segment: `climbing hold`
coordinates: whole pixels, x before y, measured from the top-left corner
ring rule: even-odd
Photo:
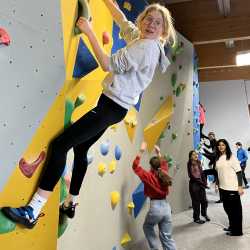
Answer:
[[[64,202],[64,201],[66,198],[68,194],[68,192],[66,182],[64,178],[62,176],[60,186],[60,203]]]
[[[110,141],[108,140],[105,141],[105,142],[101,144],[100,149],[101,154],[104,156],[106,156],[108,154],[110,145]]]
[[[127,244],[132,240],[129,234],[127,233],[125,233],[122,238],[121,242],[121,246],[123,246],[123,247]]]
[[[78,96],[75,101],[74,106],[75,109],[81,105],[85,102],[85,96],[82,94]]]
[[[115,132],[117,131],[118,124],[113,124],[113,125],[109,127]]]
[[[5,29],[1,28],[0,29],[0,45],[3,44],[7,46],[10,44],[10,37]]]
[[[180,95],[182,91],[180,86],[178,86],[176,90],[176,93],[175,93],[177,97],[180,96]]]
[[[186,84],[182,83],[179,84],[179,85],[182,91],[184,91],[186,87]]]
[[[115,159],[118,161],[121,159],[122,153],[121,149],[119,145],[116,145],[115,148]]]
[[[127,11],[131,11],[132,10],[132,6],[131,3],[130,3],[127,1],[125,1],[123,5],[123,8],[129,10]]]
[[[173,141],[177,139],[178,135],[176,133],[172,133],[172,137],[171,135],[172,141]]]
[[[68,128],[71,124],[71,117],[74,110],[74,104],[72,100],[67,98],[65,104],[65,108],[64,123],[64,128]]]
[[[104,163],[99,163],[98,168],[98,173],[101,177],[105,174],[106,170],[106,164]]]
[[[120,193],[118,191],[114,191],[112,192],[111,193],[111,204],[113,210],[119,202],[120,200]]]
[[[0,234],[3,234],[11,232],[15,230],[16,226],[16,224],[14,223],[5,216],[1,210],[0,211]]]
[[[109,165],[109,171],[112,175],[115,171],[116,169],[116,161],[114,160],[112,160]]]
[[[159,138],[160,139],[164,139],[165,137],[165,136],[164,132],[162,132]]]
[[[175,73],[173,73],[171,77],[171,83],[172,87],[175,87],[177,80],[177,74]]]
[[[88,4],[89,3],[85,0],[78,0],[77,12],[78,14],[76,20],[76,22],[79,18],[80,17],[84,17],[88,20],[92,19],[91,18],[90,11]],[[74,31],[75,35],[77,35],[81,33],[81,32],[78,27],[75,27]]]
[[[174,54],[172,57],[172,62],[175,62],[176,60],[176,56]]]
[[[90,153],[88,151],[87,156],[88,165],[89,165],[93,162],[94,156]]]
[[[110,36],[108,32],[104,31],[102,35],[102,41],[103,45],[106,45],[110,43]]]
[[[164,97],[162,96],[161,95],[160,100],[164,100]]]
[[[46,154],[45,151],[42,151],[39,155],[37,159],[33,162],[31,163],[27,163],[25,159],[23,158],[20,159],[19,164],[19,168],[24,175],[28,178],[30,178],[32,177],[34,173],[37,168],[45,158]]]
[[[173,166],[174,165],[174,161],[172,156],[168,154],[165,154],[164,157],[168,164],[168,166],[169,168]]]
[[[131,216],[132,214],[132,212],[135,207],[134,203],[133,202],[129,202],[127,206],[128,208],[128,212]]]

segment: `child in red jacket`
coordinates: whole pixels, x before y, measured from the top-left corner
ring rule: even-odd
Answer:
[[[142,154],[146,149],[147,145],[144,141],[141,145],[140,152],[136,157],[133,163],[133,169],[135,173],[141,180],[144,184],[144,195],[150,198],[150,208],[146,216],[145,221],[143,227],[144,233],[149,245],[150,249],[159,249],[158,244],[157,237],[154,230],[154,226],[158,224],[159,230],[159,235],[162,246],[164,250],[176,250],[175,242],[172,238],[172,231],[171,210],[170,206],[166,198],[169,192],[168,187],[172,184],[171,179],[167,174],[168,170],[168,166],[166,161],[161,156],[159,147],[155,145],[155,149],[157,156],[152,157],[150,160],[150,170],[148,171],[144,170],[140,165],[140,159]]]

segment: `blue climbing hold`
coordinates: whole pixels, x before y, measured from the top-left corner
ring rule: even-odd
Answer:
[[[122,153],[120,146],[116,145],[115,148],[115,158],[117,161],[121,159]]]
[[[108,140],[105,141],[105,142],[101,144],[100,149],[101,154],[104,156],[106,156],[108,154],[110,145],[110,141]]]

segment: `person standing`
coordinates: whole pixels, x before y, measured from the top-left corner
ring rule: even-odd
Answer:
[[[229,227],[223,229],[226,231],[228,236],[243,236],[242,227],[242,206],[240,197],[244,192],[242,186],[242,173],[240,165],[238,160],[233,156],[230,148],[228,143],[225,139],[221,139],[217,141],[216,154],[216,169],[218,173],[219,188],[222,196],[222,200],[224,209],[228,217],[229,221]]]
[[[247,151],[242,148],[242,144],[241,142],[237,142],[236,144],[237,150],[237,157],[240,163],[240,164],[242,171],[242,175],[245,186],[244,188],[249,188],[248,182],[245,175],[245,169],[247,164],[248,156]]]
[[[166,198],[169,193],[169,188],[172,184],[171,177],[167,175],[168,170],[168,166],[166,160],[161,157],[160,148],[155,145],[155,151],[157,155],[150,159],[150,170],[148,171],[144,170],[140,165],[141,154],[145,152],[147,145],[144,141],[141,145],[139,154],[136,157],[133,163],[133,169],[135,173],[141,180],[144,184],[144,195],[150,198],[150,208],[146,216],[143,227],[144,233],[149,245],[150,249],[153,250],[159,249],[157,237],[154,230],[154,226],[158,225],[159,229],[159,235],[163,250],[176,250],[175,242],[172,238],[172,230],[171,207]]]
[[[210,219],[207,215],[207,208],[208,204],[206,196],[207,181],[205,176],[202,170],[201,163],[196,152],[196,151],[193,150],[189,152],[189,160],[187,164],[188,175],[190,179],[189,184],[189,190],[192,202],[193,212],[193,216],[194,222],[198,224],[202,224],[206,221],[210,221]],[[200,219],[200,212],[201,212],[201,214],[205,219],[205,221]]]

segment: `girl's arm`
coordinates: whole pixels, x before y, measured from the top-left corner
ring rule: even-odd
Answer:
[[[77,27],[87,36],[92,48],[99,63],[101,67],[104,71],[108,71],[109,68],[110,58],[102,48],[99,44],[99,43],[95,34],[90,23],[86,18],[82,17],[80,17],[77,22]]]
[[[118,26],[122,26],[120,25],[125,21],[127,21],[127,19],[125,15],[123,13],[118,6],[118,5],[115,1],[111,0],[103,0],[104,3],[109,10],[114,20],[118,25]]]

